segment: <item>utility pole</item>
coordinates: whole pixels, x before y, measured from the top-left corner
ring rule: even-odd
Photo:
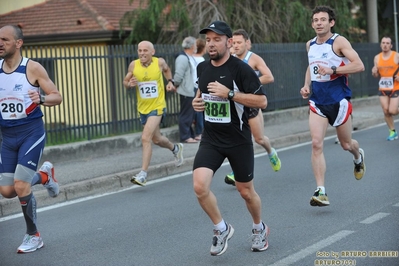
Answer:
[[[398,40],[397,23],[397,9],[396,0],[393,0],[393,4],[394,10],[393,9],[394,19],[394,23],[395,39],[395,46],[396,50],[394,51],[398,52]]]
[[[367,0],[367,24],[368,42],[371,43],[377,43],[379,42],[378,21],[377,4],[377,0]]]

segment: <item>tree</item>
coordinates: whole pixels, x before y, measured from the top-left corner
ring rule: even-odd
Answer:
[[[136,43],[144,39],[149,40],[154,43],[172,44],[179,43],[185,36],[198,36],[199,30],[215,20],[225,20],[233,29],[244,28],[250,35],[253,43],[268,43],[305,42],[314,36],[314,32],[311,26],[311,11],[316,5],[330,5],[332,1],[326,0],[313,1],[303,0],[248,0],[244,1],[226,0],[141,0],[140,8],[125,14],[121,21],[121,28],[130,27],[132,31],[126,41],[128,43]],[[333,7],[337,14],[337,21],[335,31],[345,36],[352,42],[364,41],[364,35],[359,27],[360,23],[354,16],[352,12],[355,6],[364,1],[344,0],[336,0]]]
[[[394,27],[394,15],[393,4],[393,0],[379,0],[378,3],[378,7],[377,5],[378,10],[379,18],[378,16],[379,24],[379,35],[381,39],[384,36],[390,36],[394,41],[394,34],[395,36]],[[396,1],[396,6],[398,12],[399,9],[399,1],[397,0]],[[399,18],[397,15],[397,19],[399,20]]]

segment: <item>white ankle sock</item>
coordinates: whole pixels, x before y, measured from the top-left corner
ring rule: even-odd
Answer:
[[[142,174],[146,177],[147,176],[147,172],[143,170],[141,170],[139,174],[139,175]]]
[[[323,186],[317,186],[317,189],[315,190],[320,189],[319,194],[326,194],[325,191],[325,187]]]
[[[253,229],[258,230],[256,231],[260,231],[264,229],[263,222],[262,221],[258,224],[253,223]]]
[[[219,230],[221,232],[225,232],[223,231],[227,230],[227,229],[226,225],[227,226],[224,220],[222,218],[222,221],[215,225],[214,224],[214,228],[215,230]]]
[[[275,154],[275,150],[273,149],[272,148],[272,152],[267,155],[270,157],[271,157]]]
[[[362,162],[361,157],[360,155],[359,159],[354,159],[354,163],[357,164],[361,163]]]

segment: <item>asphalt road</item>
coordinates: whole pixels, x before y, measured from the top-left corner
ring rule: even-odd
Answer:
[[[235,233],[225,254],[213,258],[209,253],[212,237],[212,224],[198,204],[192,189],[192,176],[190,172],[149,182],[145,188],[133,187],[117,193],[88,198],[56,205],[38,211],[38,224],[46,246],[35,253],[21,255],[15,252],[22,240],[25,228],[23,218],[18,215],[0,218],[0,265],[8,266],[41,265],[47,266],[64,265],[140,265],[301,265],[335,265],[327,262],[343,265],[399,265],[399,233],[399,168],[398,161],[399,141],[389,142],[385,140],[387,130],[384,125],[354,133],[354,138],[358,140],[364,150],[367,170],[364,178],[358,182],[353,176],[352,156],[334,143],[334,138],[325,140],[325,154],[327,163],[326,188],[331,205],[327,207],[311,207],[308,202],[316,187],[310,164],[310,143],[278,150],[282,163],[281,171],[274,173],[263,154],[256,157],[255,164],[256,189],[263,202],[263,218],[270,228],[269,250],[257,254],[250,251],[252,222],[243,201],[234,187],[223,184],[224,175],[230,171],[230,166],[224,166],[216,173],[212,186],[225,220],[235,228]]]

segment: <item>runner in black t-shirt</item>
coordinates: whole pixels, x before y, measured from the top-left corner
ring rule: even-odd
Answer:
[[[214,225],[214,235],[211,250],[211,255],[221,255],[227,250],[227,241],[232,237],[234,230],[232,226],[224,221],[217,205],[216,197],[210,190],[210,185],[214,174],[227,157],[236,176],[236,187],[245,201],[253,220],[252,241],[252,251],[262,251],[268,248],[267,237],[270,229],[263,222],[261,218],[261,200],[253,186],[254,154],[251,133],[248,123],[249,107],[266,109],[267,103],[266,95],[263,93],[259,79],[251,68],[239,59],[230,55],[229,49],[232,43],[232,33],[230,28],[225,22],[215,21],[199,32],[206,35],[206,46],[210,61],[201,62],[197,67],[198,83],[199,89],[193,101],[193,108],[197,111],[204,111],[204,130],[200,146],[194,161],[193,172],[194,191],[201,206],[211,219]]]

